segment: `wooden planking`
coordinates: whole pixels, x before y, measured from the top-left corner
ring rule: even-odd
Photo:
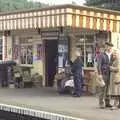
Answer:
[[[76,9],[72,11],[74,12],[73,13],[69,13],[69,14],[73,14],[72,17],[72,27],[76,27],[90,29],[96,30],[107,31],[116,32],[120,32],[120,15],[109,14],[100,12],[90,11],[82,10],[80,13],[76,12],[76,14],[75,15],[75,11],[77,11]],[[79,21],[79,27],[78,25],[77,21],[78,23]],[[78,20],[78,16],[79,14],[79,19]]]
[[[111,13],[106,10],[99,10],[91,8],[91,10],[86,7],[78,7],[73,6],[73,7],[68,5],[68,7],[66,6],[62,6],[57,8],[57,6],[50,9],[43,9],[31,11],[17,12],[9,14],[0,14],[0,31],[14,30],[19,29],[28,29],[33,28],[31,29],[42,28],[47,28],[62,27],[60,26],[66,27],[70,26],[71,27],[84,28],[88,29],[99,30],[115,32],[120,32],[120,15],[117,11],[117,15],[115,12],[111,12]]]

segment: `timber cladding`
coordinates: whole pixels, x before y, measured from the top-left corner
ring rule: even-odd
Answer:
[[[90,29],[94,30],[98,30],[116,32],[120,33],[120,12],[116,11],[101,9],[90,7],[81,6],[75,5],[71,5],[67,4],[69,5],[61,5],[49,7],[48,8],[32,9],[24,11],[20,11],[9,13],[1,13],[0,16],[0,31],[14,30],[23,29],[27,29],[46,28],[50,28],[63,27],[82,28]]]

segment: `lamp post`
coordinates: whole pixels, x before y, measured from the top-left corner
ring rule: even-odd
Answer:
[[[86,38],[85,33],[83,38],[79,38],[81,39],[79,40],[82,44],[83,42],[83,47],[84,59],[84,67],[86,67]]]

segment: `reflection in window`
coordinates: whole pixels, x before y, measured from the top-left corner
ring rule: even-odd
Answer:
[[[28,45],[24,46],[21,46],[21,54],[20,58],[21,64],[33,64],[33,49],[32,45]]]

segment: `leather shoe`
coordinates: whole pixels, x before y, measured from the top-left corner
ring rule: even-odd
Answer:
[[[108,104],[104,106],[110,108],[112,107],[112,105]]]
[[[102,104],[98,106],[101,108],[99,109],[104,109],[106,107]]]
[[[116,107],[120,108],[120,104]]]
[[[78,95],[74,94],[73,97],[80,97],[80,95]]]

